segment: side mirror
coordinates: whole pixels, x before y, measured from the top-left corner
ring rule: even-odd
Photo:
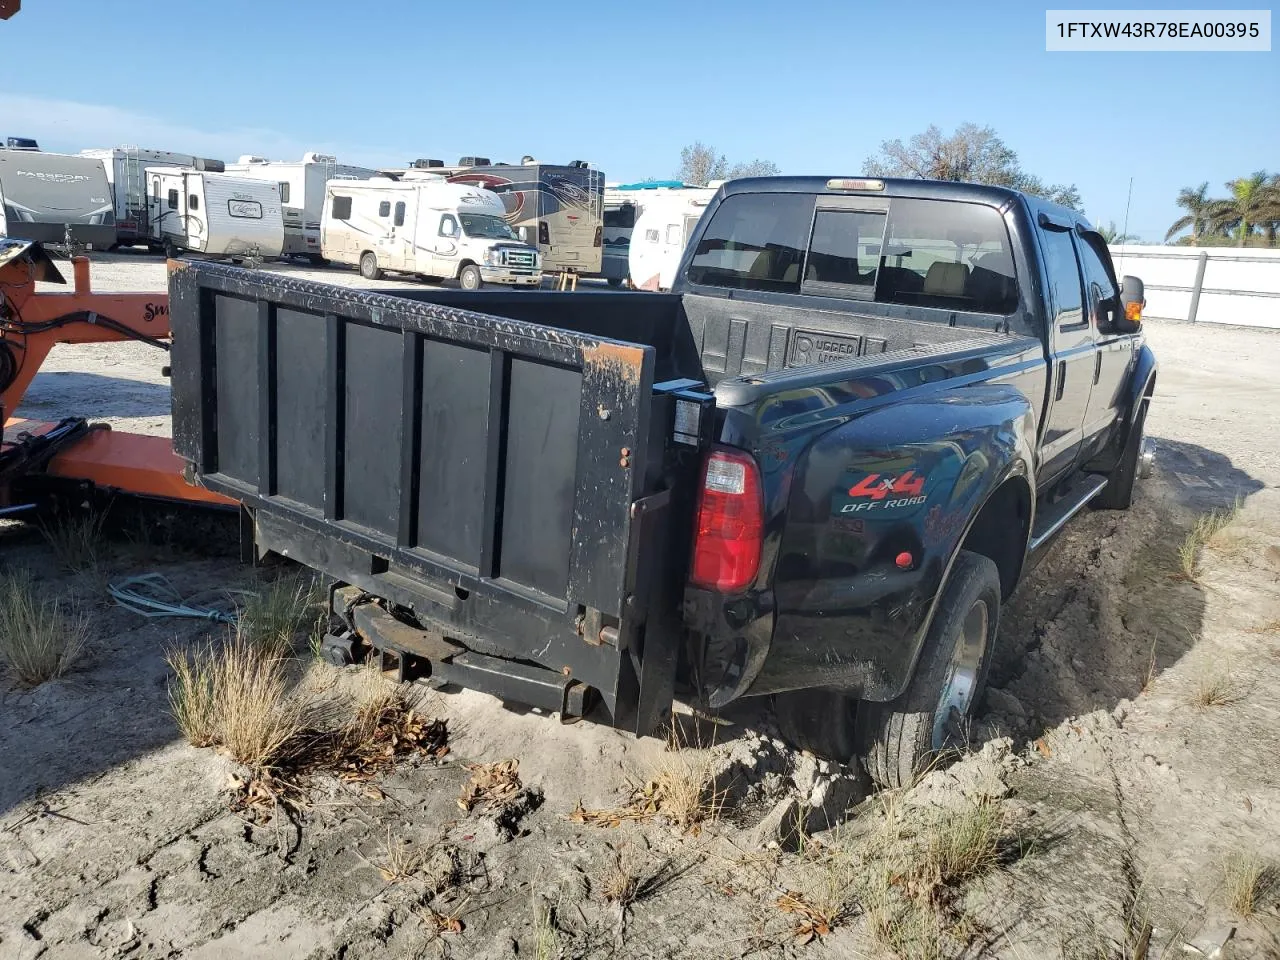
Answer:
[[[1143,282],[1140,278],[1126,275],[1121,279],[1121,311],[1114,317],[1114,325],[1117,331],[1123,333],[1133,333],[1141,330],[1142,314],[1145,303],[1145,291]]]

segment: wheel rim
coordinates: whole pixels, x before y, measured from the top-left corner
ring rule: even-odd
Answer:
[[[366,277],[371,277],[376,268],[376,262],[372,256],[366,255],[362,261],[362,270]]]
[[[473,271],[467,270],[469,271],[464,271],[462,284],[465,289],[474,289],[478,286],[475,275]]]
[[[933,736],[933,750],[940,750],[957,741],[963,733],[963,721],[969,716],[977,690],[979,675],[986,649],[990,618],[987,601],[980,599],[975,601],[965,618],[950,661],[935,717]]]
[[[1145,437],[1145,417],[1137,424],[1138,476],[1141,480],[1148,478],[1154,473],[1155,451],[1154,445]]]

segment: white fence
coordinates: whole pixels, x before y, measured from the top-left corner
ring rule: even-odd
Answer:
[[[1137,245],[1117,245],[1110,248],[1118,275],[1130,274],[1143,279],[1147,304],[1143,317],[1280,328],[1280,249],[1209,247],[1168,247]]]

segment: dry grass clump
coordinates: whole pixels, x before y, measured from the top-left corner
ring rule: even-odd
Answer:
[[[249,594],[240,608],[238,618],[239,627],[244,636],[276,657],[286,656],[293,652],[299,635],[304,631],[310,633],[320,616],[318,606],[320,599],[315,583],[307,577],[282,577]]]
[[[894,956],[931,959],[961,954],[978,931],[974,922],[960,910],[959,901],[963,886],[1028,853],[1028,849],[1004,810],[994,803],[967,804],[959,809],[920,815],[923,819],[911,821],[888,800],[882,824],[861,842],[857,858],[846,852],[828,868],[831,875],[806,902],[816,905],[822,903],[821,890],[830,890],[824,911],[814,911],[819,916],[843,923],[857,903],[865,916],[867,931],[884,951]]]
[[[1237,851],[1225,857],[1222,865],[1223,883],[1223,897],[1228,906],[1242,919],[1247,919],[1253,915],[1268,901],[1275,898],[1280,889],[1280,876],[1275,869],[1255,854]]]
[[[381,851],[373,858],[360,857],[376,869],[386,884],[393,885],[407,881],[417,873],[422,864],[422,858],[418,851],[406,838],[394,838],[391,829],[387,827]]]
[[[219,647],[210,646],[192,651],[171,651],[166,659],[175,674],[170,689],[171,710],[185,738],[195,746],[221,745],[235,760],[255,768],[270,765],[305,727],[306,703],[291,696],[283,662],[239,630]]]
[[[1188,702],[1191,706],[1203,709],[1227,706],[1238,702],[1244,698],[1246,692],[1230,670],[1223,668],[1214,668],[1198,677],[1194,688],[1188,698]]]
[[[28,571],[19,570],[8,573],[0,582],[0,657],[20,683],[26,686],[34,686],[66,673],[83,652],[88,642],[90,628],[86,617],[62,613],[56,598],[40,596]]]
[[[1242,504],[1238,501],[1230,508],[1212,511],[1199,517],[1178,548],[1179,573],[1182,579],[1193,582],[1198,580],[1200,560],[1203,548],[1238,519]]]
[[[650,764],[645,781],[634,790],[626,803],[616,808],[597,810],[586,809],[579,803],[569,818],[572,822],[615,827],[624,822],[646,822],[661,818],[686,832],[697,833],[703,825],[716,821],[723,815],[728,791],[716,784],[714,756],[707,750],[686,746],[674,732],[669,739],[667,750]]]
[[[600,893],[606,902],[617,905],[621,909],[625,910],[637,900],[643,879],[642,873],[635,847],[630,843],[624,842],[611,849],[611,856],[600,884]]]
[[[60,515],[52,524],[40,523],[39,528],[61,566],[70,572],[74,573],[97,567],[102,539],[103,527],[106,517],[105,513],[84,512]]]

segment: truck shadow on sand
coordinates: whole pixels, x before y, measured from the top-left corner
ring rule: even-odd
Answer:
[[[1177,663],[1198,641],[1203,627],[1206,603],[1205,587],[1196,581],[1194,565],[1203,545],[1194,536],[1197,520],[1209,513],[1227,518],[1265,485],[1233,465],[1227,456],[1195,445],[1158,439],[1156,474],[1140,484],[1133,507],[1127,512],[1087,511],[1069,524],[1038,567],[1027,574],[1017,592],[1005,606],[980,724],[988,735],[1009,734],[1020,747],[1064,720],[1097,710],[1110,710],[1140,695],[1160,673]]]

